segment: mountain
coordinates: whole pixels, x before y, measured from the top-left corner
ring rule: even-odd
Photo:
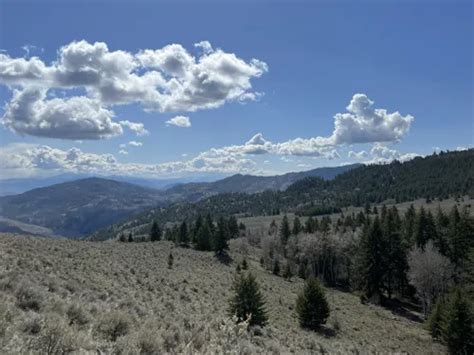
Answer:
[[[387,164],[360,166],[338,175],[333,180],[325,180],[319,177],[308,176],[296,181],[285,190],[269,190],[253,194],[234,192],[223,193],[203,198],[196,202],[177,202],[165,208],[147,210],[132,218],[98,231],[89,238],[96,240],[101,240],[115,237],[119,233],[133,229],[137,233],[143,233],[149,229],[150,221],[155,220],[162,224],[194,219],[199,215],[230,216],[228,215],[255,216],[271,215],[278,211],[282,213],[294,213],[302,215],[315,215],[327,213],[341,207],[352,206],[362,206],[367,203],[404,202],[423,198],[429,201],[433,199],[444,199],[448,197],[474,196],[474,149],[464,151],[444,152],[425,157],[419,157],[403,163],[397,161]],[[225,185],[222,181],[214,183]]]
[[[128,183],[98,178],[87,178],[36,189],[18,195],[0,197],[0,215],[9,219],[32,225],[48,228],[55,234],[73,237],[77,237],[91,232],[97,229],[116,222],[140,210],[157,205],[161,202],[160,192],[154,189],[146,188]]]
[[[6,219],[0,225],[0,231],[10,232],[14,231],[51,236],[56,234],[72,237],[78,237],[119,221],[144,209],[158,206],[162,207],[174,201],[197,201],[206,197],[229,192],[253,193],[268,190],[282,190],[297,180],[310,176],[318,176],[330,179],[339,174],[359,166],[357,164],[333,168],[321,168],[303,172],[264,177],[239,174],[213,182],[188,183],[176,185],[181,180],[174,179],[161,180],[115,176],[113,180],[94,177],[65,182],[46,187],[37,188],[18,195],[0,197],[0,216]],[[60,176],[36,180],[43,182],[74,178],[74,174],[64,174]],[[143,186],[165,187],[171,184],[171,188],[160,190]],[[183,179],[212,178],[200,176],[193,178],[189,177]]]
[[[65,173],[49,177],[37,177],[6,179],[0,180],[0,196],[16,195],[33,189],[44,187],[65,182],[87,178],[96,177],[98,176],[93,175],[69,173]],[[103,178],[129,183],[145,187],[157,189],[167,189],[179,184],[198,182],[211,182],[225,177],[225,175],[219,174],[202,174],[186,177],[162,179],[144,178],[117,175],[102,177]]]
[[[183,200],[190,201],[197,201],[203,198],[222,193],[245,193],[250,194],[262,192],[267,190],[282,191],[297,181],[309,177],[318,177],[326,180],[330,180],[343,173],[361,166],[363,164],[353,164],[336,167],[326,167],[300,172],[293,172],[282,175],[270,176],[259,176],[238,174],[213,182],[208,182],[181,184],[177,185],[166,190],[163,195],[167,199],[171,201]]]

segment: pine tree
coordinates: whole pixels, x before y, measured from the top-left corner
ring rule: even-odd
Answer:
[[[429,240],[436,240],[437,236],[436,229],[433,216],[432,216],[431,212],[426,212],[422,205],[419,211],[416,218],[415,222],[414,233],[414,238],[417,246],[423,249],[426,244]]]
[[[195,248],[198,250],[203,251],[207,251],[211,250],[211,241],[209,228],[206,222],[198,229],[195,239]]]
[[[128,242],[133,242],[134,241],[132,233],[130,232],[128,236]]]
[[[313,330],[317,330],[322,324],[326,323],[327,318],[329,317],[330,311],[328,303],[326,299],[324,291],[319,282],[315,277],[311,277],[306,280],[304,288],[297,298],[296,309],[300,324],[303,328],[307,328]]]
[[[171,251],[170,252],[168,256],[168,267],[170,270],[173,266],[174,261],[174,257]]]
[[[362,279],[360,283],[366,297],[379,304],[382,300],[382,291],[384,278],[386,247],[380,223],[379,217],[377,215],[372,223],[364,229],[360,243],[359,268],[359,272]]]
[[[454,298],[449,308],[446,313],[446,327],[444,333],[449,352],[452,354],[474,354],[474,328],[473,330],[474,318],[469,303],[465,298],[460,289],[455,289]]]
[[[217,224],[217,230],[215,234],[213,246],[213,249],[217,255],[221,255],[225,253],[229,248],[228,245],[228,231],[227,224],[224,218],[222,217],[221,216]]]
[[[461,270],[469,252],[470,248],[474,247],[474,227],[472,218],[470,217],[468,208],[466,207],[460,214],[455,210],[452,214],[452,219],[456,220],[449,224],[452,229],[449,233],[450,239],[451,259],[458,269]]]
[[[255,278],[252,274],[245,275],[243,272],[242,274],[238,275],[233,284],[232,289],[234,295],[230,301],[229,314],[232,316],[236,316],[239,322],[245,321],[249,318],[249,325],[254,325],[265,326],[268,320],[263,297],[259,289],[259,286]]]
[[[305,227],[304,230],[306,231],[304,232],[309,234],[314,233],[314,221],[312,217],[310,216],[309,216],[305,223]]]
[[[194,224],[193,223],[192,233],[191,240],[192,238],[192,243],[195,244],[197,243],[197,238],[199,231],[202,227],[204,223],[203,224],[203,219],[201,215],[198,215],[198,216]]]
[[[248,263],[246,259],[244,258],[242,262],[242,269],[244,270],[248,270]]]
[[[189,237],[188,230],[187,226],[186,221],[183,221],[180,226],[179,231],[178,240],[180,245],[184,247],[190,246],[189,245]]]
[[[285,267],[283,273],[283,277],[287,280],[291,280],[291,279],[293,275],[290,263],[288,261],[285,265]]]
[[[289,222],[287,216],[285,215],[282,220],[281,227],[280,225],[280,230],[279,235],[280,233],[280,239],[283,245],[286,245],[291,234]]]
[[[278,259],[275,259],[274,261],[272,270],[273,274],[278,276],[280,273],[280,264]]]
[[[119,236],[119,241],[122,242],[127,242],[127,238],[126,238],[125,234],[121,233]]]
[[[433,339],[437,339],[442,340],[443,336],[444,316],[445,301],[444,301],[443,297],[440,297],[432,310],[427,322],[427,327]]]
[[[302,228],[302,226],[300,220],[296,215],[293,222],[293,225],[292,234],[296,236],[297,235],[301,232]]]
[[[235,216],[233,215],[229,217],[228,224],[228,228],[229,238],[234,239],[232,238],[237,238],[239,235],[239,228],[237,220]]]
[[[161,240],[161,236],[162,234],[161,230],[156,221],[153,221],[153,223],[150,232],[150,239],[152,242]]]
[[[412,203],[406,212],[404,217],[403,230],[403,237],[407,244],[411,246],[415,243],[414,239],[414,235],[416,216],[416,211],[413,205]]]

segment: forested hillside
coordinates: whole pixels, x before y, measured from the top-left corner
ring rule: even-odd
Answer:
[[[113,237],[122,229],[134,226],[147,225],[151,219],[161,223],[172,222],[186,218],[194,218],[199,214],[204,215],[208,213],[218,216],[227,216],[233,214],[248,216],[254,216],[278,214],[282,212],[293,212],[303,215],[318,215],[333,212],[344,206],[363,206],[367,203],[379,203],[383,201],[400,202],[424,198],[429,200],[435,198],[442,199],[452,196],[474,195],[474,148],[466,151],[446,152],[418,158],[402,163],[395,161],[389,164],[362,166],[339,175],[332,180],[326,180],[316,177],[308,177],[296,182],[284,191],[265,191],[257,194],[231,193],[215,195],[194,203],[176,203],[166,208],[149,210],[119,225],[112,226],[98,232],[91,237],[95,239],[105,239]]]

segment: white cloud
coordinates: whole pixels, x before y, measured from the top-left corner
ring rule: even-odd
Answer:
[[[142,142],[134,141],[130,141],[129,140],[128,145],[136,147],[140,147],[144,145],[143,144]]]
[[[191,123],[189,117],[179,115],[181,116],[176,116],[167,121],[166,122],[167,125],[173,125],[179,127],[186,128],[191,127]]]
[[[7,104],[3,118],[2,123],[12,131],[17,133],[43,137],[69,139],[75,140],[108,138],[122,134],[122,127],[113,121],[114,113],[106,108],[102,107],[99,101],[81,96],[64,99],[58,98],[47,100],[45,89],[27,88],[21,91],[15,90],[11,101]]]
[[[195,45],[203,51],[200,55],[194,56],[179,44],[171,44],[159,49],[144,49],[135,54],[121,50],[111,51],[105,43],[101,42],[90,43],[83,40],[69,43],[59,49],[57,60],[48,65],[37,57],[25,58],[12,58],[5,54],[0,54],[0,83],[13,88],[20,88],[22,92],[34,91],[42,93],[41,101],[46,105],[59,104],[52,100],[45,101],[46,95],[55,94],[54,90],[65,90],[69,98],[63,98],[62,106],[71,105],[81,100],[85,103],[84,112],[80,112],[78,104],[74,106],[75,117],[67,122],[74,129],[84,126],[79,121],[90,115],[92,104],[103,116],[104,112],[110,120],[113,115],[111,109],[113,105],[139,103],[146,111],[173,112],[188,112],[219,107],[227,102],[255,100],[262,95],[252,90],[251,79],[259,77],[268,70],[267,64],[257,59],[246,61],[231,53],[218,49],[214,50],[207,40]],[[94,139],[103,138],[121,133],[116,123],[112,122],[101,130],[80,135],[84,139]],[[30,125],[18,133],[45,136],[56,138],[55,130],[39,129]],[[120,121],[120,124],[127,127],[139,135],[147,134],[142,124],[128,121]],[[57,138],[73,137],[79,134],[64,131],[69,125],[64,125]],[[32,110],[33,116],[37,117],[45,113],[34,112],[39,105],[31,105],[26,108],[18,107],[17,111],[28,109]],[[11,127],[17,126],[12,120],[22,117],[12,116],[2,118],[9,121]],[[77,97],[77,92],[85,91],[86,96]],[[17,105],[27,102],[9,103]],[[66,112],[68,108],[63,108],[60,112]]]
[[[367,152],[363,150],[363,151],[356,152],[354,151],[350,151],[348,152],[348,156],[349,158],[353,158],[359,160],[363,159],[368,157],[368,153]]]
[[[149,131],[145,129],[144,124],[142,123],[131,122],[127,120],[123,120],[119,122],[122,126],[126,127],[136,134],[138,136],[144,136],[149,134]]]
[[[128,155],[128,151],[127,151],[124,149],[120,149],[119,152],[119,154],[126,155]]]

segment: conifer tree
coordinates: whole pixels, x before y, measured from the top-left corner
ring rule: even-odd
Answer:
[[[244,270],[248,270],[248,263],[246,259],[244,258],[242,262],[242,269]]]
[[[189,239],[188,228],[186,222],[187,221],[183,221],[180,226],[179,229],[178,241],[181,246],[185,247],[189,246]]]
[[[290,263],[288,261],[285,265],[285,267],[283,273],[283,277],[287,280],[291,280],[293,274]]]
[[[168,267],[170,270],[173,266],[174,261],[174,257],[171,251],[170,252],[168,256]]]
[[[273,267],[272,270],[273,274],[278,276],[280,273],[280,264],[278,259],[276,258],[273,263]]]
[[[201,215],[198,215],[198,216],[192,228],[192,233],[191,240],[192,238],[192,243],[195,244],[197,243],[197,236],[204,223],[203,224],[203,219]]]
[[[280,225],[280,230],[279,235],[280,233],[280,239],[283,245],[286,245],[291,234],[289,222],[287,216],[285,215],[282,220],[281,227]]]
[[[376,216],[372,223],[364,229],[360,242],[359,271],[361,278],[361,287],[366,297],[377,303],[381,303],[382,299],[382,292],[384,277],[386,248],[382,230],[380,224],[380,220],[378,216]]]
[[[403,233],[403,237],[407,244],[411,246],[415,243],[414,239],[414,235],[416,216],[416,211],[412,203],[409,208],[407,210],[404,216]]]
[[[130,232],[128,236],[128,242],[133,242],[134,241],[132,233]]]
[[[232,238],[237,238],[239,235],[239,228],[237,220],[235,216],[233,215],[232,214],[229,218],[228,223],[228,228],[229,238],[234,239]]]
[[[305,229],[304,227],[305,233],[306,233],[310,234],[314,232],[314,221],[312,217],[310,216],[309,216],[305,223]]]
[[[474,322],[474,318],[472,314],[471,307],[460,289],[456,289],[454,295],[454,296],[449,308],[446,313],[446,322],[444,334],[448,349],[451,354],[474,354],[474,331],[473,326]]]
[[[297,235],[301,232],[302,228],[302,226],[300,220],[296,215],[293,222],[293,225],[292,234],[296,236]]]
[[[195,248],[198,250],[203,251],[207,251],[211,250],[211,243],[209,227],[208,227],[207,223],[204,223],[199,229],[197,232],[195,239]]]
[[[325,323],[330,314],[330,310],[324,291],[319,282],[315,277],[311,277],[306,280],[304,288],[298,296],[296,304],[296,309],[300,324],[303,328],[307,328],[313,330],[317,330],[321,325]]]
[[[267,313],[265,309],[265,303],[262,295],[259,289],[259,286],[254,276],[251,274],[240,273],[235,280],[232,287],[232,290],[234,294],[230,301],[229,314],[237,317],[238,322],[249,320],[249,325],[254,325],[265,326],[268,320]]]
[[[153,241],[157,241],[161,240],[161,237],[162,233],[160,228],[159,227],[157,222],[155,221],[154,220],[150,231],[150,240]]]
[[[127,242],[127,238],[126,238],[125,234],[121,233],[119,236],[119,241],[122,242]]]
[[[217,232],[216,230],[213,246],[213,248],[216,254],[221,255],[225,253],[229,248],[228,245],[228,231],[227,224],[224,218],[222,217],[221,216],[217,224]]]
[[[431,212],[426,212],[422,205],[419,211],[416,218],[415,222],[414,231],[414,238],[417,246],[423,249],[426,244],[429,240],[436,240],[437,238],[436,230],[433,217]]]

